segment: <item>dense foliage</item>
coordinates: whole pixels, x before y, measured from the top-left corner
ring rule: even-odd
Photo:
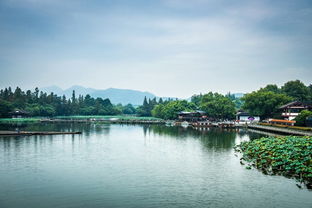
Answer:
[[[152,116],[152,111],[154,107],[158,104],[162,104],[163,102],[162,98],[160,98],[158,102],[157,102],[156,98],[147,100],[147,99],[145,96],[143,103],[143,105],[138,107],[137,112],[138,115],[141,116]]]
[[[235,104],[235,108],[236,110],[240,110],[242,107],[244,103],[244,101],[239,97],[237,97],[233,94],[230,93],[226,94],[226,96],[227,97]]]
[[[216,119],[233,119],[235,116],[235,105],[230,98],[220,94],[210,92],[202,96],[199,107],[202,110],[206,112],[208,117]]]
[[[243,108],[253,115],[257,115],[261,117],[262,119],[266,118],[271,117],[276,113],[278,112],[278,108],[282,105],[292,101],[292,98],[284,94],[272,92],[273,91],[266,91],[258,90],[260,91],[253,92],[245,95],[242,99],[243,99],[245,103],[244,102]]]
[[[262,119],[270,117],[278,117],[280,114],[279,107],[282,105],[292,101],[312,102],[312,85],[306,86],[300,80],[296,80],[287,82],[280,88],[276,85],[270,84],[265,87],[253,92],[247,94],[241,99],[244,101],[243,108],[252,114],[260,116]]]
[[[306,86],[301,82],[298,80],[294,80],[296,81],[290,81],[284,84],[281,89],[282,92],[298,101],[308,101],[312,99],[312,95],[311,86],[310,88]]]
[[[130,114],[135,113],[135,109],[132,105],[120,106],[122,105],[115,106],[111,103],[109,99],[93,98],[89,95],[83,96],[79,95],[77,99],[74,90],[72,96],[69,100],[64,96],[59,96],[53,93],[48,94],[43,92],[39,92],[37,87],[34,92],[28,90],[25,92],[21,90],[18,86],[14,91],[14,93],[10,87],[0,91],[0,117],[10,117],[10,112],[16,109],[21,109],[27,111],[32,116],[47,116],[70,115],[114,115],[124,113],[128,113]]]
[[[233,101],[229,97],[216,93],[209,92],[209,93],[202,95],[203,94],[191,96],[191,103],[185,100],[167,101],[161,104],[155,106],[152,111],[152,116],[167,119],[177,119],[177,113],[183,111],[190,111],[201,110],[206,112],[208,117],[214,119],[233,119],[235,115],[235,105]]]
[[[298,126],[306,126],[306,121],[308,117],[312,116],[312,112],[307,110],[302,110],[304,111],[301,111],[299,115],[294,119],[296,121],[295,125]]]
[[[247,162],[251,165],[261,170],[266,174],[279,175],[283,175],[289,177],[293,177],[306,184],[308,188],[312,188],[312,137],[301,137],[288,136],[284,137],[265,137],[247,142],[243,142],[235,147],[236,151],[242,152],[243,156],[241,159]],[[247,168],[251,168],[248,165]]]
[[[155,117],[166,119],[176,119],[177,117],[177,113],[183,111],[192,111],[196,109],[196,105],[185,100],[178,100],[174,101],[169,101],[162,104],[160,104],[156,105],[154,109],[152,111],[152,115]]]
[[[193,95],[190,101],[184,100],[167,100],[163,101],[161,97],[157,102],[156,98],[152,99],[148,99],[145,97],[142,105],[136,108],[130,104],[124,106],[120,104],[114,106],[108,98],[94,98],[89,95],[76,97],[74,90],[71,99],[64,96],[59,96],[53,93],[48,94],[40,91],[36,88],[33,92],[29,90],[25,92],[18,87],[13,91],[10,87],[0,91],[0,117],[9,117],[11,111],[18,109],[27,111],[32,116],[48,116],[71,115],[105,115],[128,114],[134,114],[147,117],[152,116],[165,119],[176,119],[179,111],[188,111],[201,110],[206,112],[208,117],[212,119],[234,119],[236,111],[242,109],[255,116],[259,116],[263,119],[271,117],[278,118],[281,114],[279,107],[282,105],[295,100],[307,102],[312,102],[312,85],[306,86],[298,80],[286,82],[280,89],[277,85],[270,84],[265,87],[253,92],[246,94],[242,98],[238,98],[233,94],[222,95],[218,93],[214,93],[210,92],[206,94]],[[303,123],[298,120],[298,124]]]

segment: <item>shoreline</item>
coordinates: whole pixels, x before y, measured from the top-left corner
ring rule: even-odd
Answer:
[[[251,129],[255,129],[257,130],[269,132],[274,133],[278,133],[288,135],[305,136],[312,136],[312,132],[307,131],[303,131],[292,129],[282,128],[270,126],[254,125],[248,125],[247,127]]]
[[[0,136],[25,136],[42,135],[57,135],[74,134],[82,134],[82,132],[58,132],[38,131],[0,131]]]
[[[154,124],[159,125],[174,126],[191,127],[195,129],[202,130],[208,129],[213,127],[218,128],[246,128],[265,132],[281,134],[286,135],[311,136],[312,136],[312,131],[305,131],[294,129],[283,128],[271,126],[266,126],[254,124],[241,124],[233,122],[209,122],[209,121],[201,123],[193,122],[169,121],[164,120],[160,119],[150,118],[152,119],[144,118],[126,117],[121,119],[116,117],[108,117],[96,118],[88,117],[84,119],[72,117],[66,118],[26,118],[14,119],[10,118],[0,119],[0,124],[16,124],[23,123],[27,124],[32,123],[99,123],[122,124]]]

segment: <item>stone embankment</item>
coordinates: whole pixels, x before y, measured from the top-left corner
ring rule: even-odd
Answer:
[[[248,128],[271,132],[275,133],[279,133],[287,135],[291,135],[308,136],[312,136],[312,131],[304,131],[292,129],[286,128],[277,127],[269,126],[258,125],[254,124],[250,124],[249,126],[248,124]]]

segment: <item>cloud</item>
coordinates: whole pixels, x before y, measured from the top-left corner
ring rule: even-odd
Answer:
[[[1,79],[13,80],[14,74],[20,71],[37,76],[35,84],[40,87],[48,83],[66,87],[75,84],[98,88],[117,87],[147,90],[162,96],[175,96],[186,97],[198,92],[206,92],[210,90],[221,92],[233,91],[244,92],[256,89],[267,82],[283,82],[293,77],[308,82],[311,75],[311,29],[304,20],[309,19],[311,10],[305,7],[304,14],[300,14],[303,8],[292,9],[263,1],[240,1],[240,3],[227,3],[223,1],[183,1],[161,1],[157,4],[149,5],[140,1],[134,1],[133,5],[103,2],[105,3],[97,5],[95,1],[85,6],[81,1],[72,2],[28,1],[29,12],[23,14],[25,21],[30,24],[29,30],[18,28],[10,16],[5,14],[6,25],[0,34],[3,38],[0,44],[5,47],[0,48],[2,70],[6,70]],[[34,85],[33,80],[19,78],[11,82],[23,82],[27,86]],[[19,1],[14,1],[11,6],[15,8]],[[288,15],[295,19],[283,18]],[[298,25],[288,24],[295,21]],[[298,31],[289,30],[295,27]],[[17,15],[18,20],[23,19]]]

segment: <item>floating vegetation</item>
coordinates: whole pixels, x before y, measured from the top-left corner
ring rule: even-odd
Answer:
[[[250,170],[251,166],[252,166],[260,170],[265,174],[274,175],[282,175],[290,178],[294,178],[298,180],[298,182],[305,184],[308,189],[312,189],[312,137],[306,137],[286,136],[284,137],[265,137],[247,142],[243,142],[235,147],[235,151],[241,152],[243,156],[240,160],[248,163],[246,168]]]
[[[40,118],[0,118],[0,123],[10,124],[23,123],[31,123],[40,122]]]
[[[152,117],[142,117],[131,115],[123,115],[109,116],[111,115],[106,116],[102,115],[78,115],[74,116],[57,116],[53,118],[60,119],[99,119],[97,120],[103,119],[108,120],[112,119],[129,120],[163,120],[158,118]]]

